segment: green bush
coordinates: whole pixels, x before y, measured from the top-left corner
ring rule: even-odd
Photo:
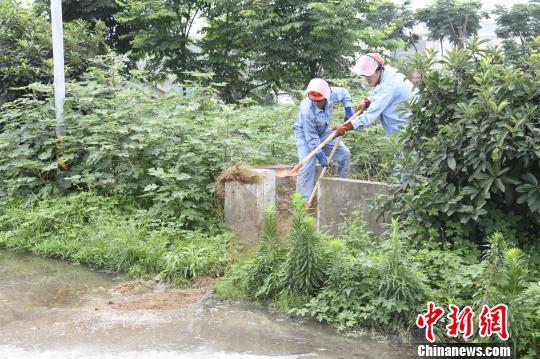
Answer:
[[[299,314],[309,314],[320,320],[332,323],[341,331],[358,330],[371,327],[394,331],[412,328],[416,315],[416,309],[424,304],[429,292],[425,276],[420,271],[409,249],[404,248],[405,234],[400,231],[398,223],[394,220],[391,238],[381,243],[360,245],[364,248],[371,248],[365,251],[358,251],[359,244],[346,240],[344,247],[335,253],[326,284],[318,295],[311,300],[303,309],[295,311]],[[374,241],[362,234],[362,241]]]
[[[246,261],[238,263],[230,268],[226,275],[226,278],[216,285],[216,291],[221,298],[227,299],[250,298],[267,300],[277,296],[282,289],[281,278],[281,267],[285,259],[284,249],[278,239],[276,216],[276,212],[275,207],[271,206],[265,209],[264,214],[263,228],[261,234],[261,245],[256,256]]]
[[[288,239],[288,250],[285,262],[282,269],[283,275],[283,285],[289,292],[293,292],[305,294],[314,294],[320,289],[324,281],[324,275],[326,264],[322,255],[321,244],[321,236],[315,226],[315,219],[306,215],[305,202],[301,194],[297,193],[293,197],[293,213],[291,221],[291,228]]]
[[[483,305],[493,306],[501,303],[508,306],[508,322],[509,340],[515,357],[536,358],[540,352],[540,347],[538,339],[540,335],[540,292],[538,282],[538,272],[529,267],[527,257],[519,248],[509,248],[509,244],[500,233],[495,233],[489,238],[488,247],[484,252],[482,280],[482,285],[477,294],[478,300],[476,309],[479,314]],[[533,251],[532,256],[538,256]]]
[[[94,60],[96,66],[81,81],[68,83],[65,108],[65,134],[59,151],[55,149],[56,139],[52,88],[48,86],[31,86],[35,96],[4,104],[0,117],[0,124],[5,129],[0,135],[0,174],[0,195],[4,197],[13,195],[40,196],[52,193],[90,190],[106,195],[119,195],[132,199],[140,206],[149,210],[148,215],[155,220],[174,220],[189,228],[205,226],[218,214],[214,193],[214,179],[221,170],[235,163],[273,163],[281,160],[287,163],[295,162],[294,143],[284,133],[283,126],[289,127],[294,108],[283,106],[273,108],[256,106],[250,107],[226,105],[212,95],[213,89],[190,84],[196,95],[187,96],[176,93],[156,98],[135,82],[129,81],[121,75],[125,68],[113,55]],[[59,170],[55,158],[58,153],[70,169],[66,172]]]
[[[321,243],[321,234],[316,230],[313,218],[307,215],[305,207],[305,201],[301,195],[295,194],[293,198],[293,206],[292,227],[287,240],[287,248],[282,248],[277,236],[276,217],[275,209],[271,207],[265,211],[261,246],[257,255],[249,260],[240,263],[231,268],[224,281],[218,285],[217,291],[220,296],[227,298],[246,297],[263,300],[269,303],[272,308],[284,312],[304,304],[322,287],[327,264]]]
[[[411,104],[413,124],[403,131],[405,146],[413,160],[405,163],[401,185],[394,197],[394,212],[417,229],[416,239],[434,238],[441,240],[467,238],[481,242],[495,230],[501,230],[505,236],[513,236],[517,239],[534,241],[540,230],[540,100],[539,85],[540,58],[536,52],[521,61],[520,66],[508,62],[499,48],[481,49],[479,41],[473,40],[466,48],[450,51],[439,64],[430,56],[418,57],[414,65],[421,75],[418,99]]]
[[[357,131],[350,131],[344,141],[351,152],[353,171],[350,178],[370,181],[387,182],[392,174],[396,153],[399,153],[400,147],[395,138],[386,136],[381,125],[377,124],[368,128]]]

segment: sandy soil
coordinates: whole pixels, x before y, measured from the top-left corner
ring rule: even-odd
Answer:
[[[113,292],[119,295],[118,299],[107,302],[113,309],[126,310],[145,310],[176,309],[186,307],[201,300],[211,289],[215,279],[208,277],[196,278],[194,287],[178,289],[171,288],[162,284],[158,284],[136,280],[124,282],[119,284],[112,289]]]

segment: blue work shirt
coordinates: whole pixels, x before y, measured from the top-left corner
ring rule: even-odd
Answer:
[[[371,103],[368,109],[361,115],[352,121],[354,130],[360,127],[365,128],[374,122],[380,116],[383,128],[387,136],[392,136],[401,127],[405,127],[411,113],[408,111],[403,112],[402,102],[411,101],[415,94],[415,90],[411,82],[406,79],[404,75],[400,73],[394,68],[386,65],[380,82],[367,97]]]
[[[301,102],[297,121],[293,126],[297,138],[303,138],[312,152],[321,142],[321,138],[328,129],[332,118],[334,104],[340,102],[342,103],[344,107],[352,107],[352,103],[351,98],[348,92],[345,88],[337,87],[332,87],[330,97],[327,101],[326,105],[324,109],[319,109],[311,99],[307,98]]]

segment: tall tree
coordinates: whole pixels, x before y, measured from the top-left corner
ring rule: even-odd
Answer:
[[[270,81],[277,86],[288,85],[304,85],[310,78],[339,76],[347,73],[354,53],[359,50],[358,41],[360,37],[358,12],[366,8],[366,2],[357,0],[346,0],[340,1],[324,0],[316,2],[309,0],[275,0],[271,1],[259,0],[251,0],[249,10],[244,11],[246,27],[252,35],[253,47],[256,54],[254,60],[257,78],[261,81]]]
[[[91,22],[95,26],[96,21],[102,21],[106,26],[108,30],[107,41],[110,47],[118,52],[125,53],[130,49],[129,40],[122,38],[130,30],[124,25],[119,23],[115,16],[121,9],[120,5],[115,0],[62,0],[62,13],[64,22],[68,22],[80,19]],[[50,0],[34,0],[34,7],[38,13],[50,13]]]
[[[212,81],[223,83],[221,90],[221,97],[228,102],[243,98],[256,88],[263,87],[268,83],[256,83],[253,78],[252,63],[250,59],[253,54],[250,49],[252,45],[249,34],[241,24],[244,17],[241,12],[244,10],[245,0],[213,0],[210,4],[207,14],[207,24],[202,30],[205,36],[199,44],[203,50],[205,67],[214,73]]]
[[[515,37],[519,40],[522,50],[526,50],[529,41],[531,37],[540,35],[540,0],[533,0],[525,4],[514,4],[510,10],[504,6],[498,5],[493,13],[498,16],[496,20],[497,26],[496,33],[499,38],[505,39],[505,43],[510,44]]]
[[[399,28],[412,19],[392,19],[392,14],[386,14],[387,22],[383,24],[372,13],[380,9],[364,0],[344,0],[339,2],[331,0],[274,0],[270,1],[256,0],[213,0],[207,14],[207,26],[203,29],[205,36],[201,43],[206,67],[215,73],[214,80],[227,83],[222,92],[227,99],[240,98],[256,88],[274,91],[281,88],[304,87],[312,77],[338,77],[348,75],[350,66],[356,55],[362,51],[392,49],[404,46],[405,33],[400,32]],[[396,16],[405,17],[406,7],[395,9]]]
[[[419,21],[425,23],[428,29],[430,39],[441,41],[441,48],[443,39],[447,39],[457,47],[462,48],[465,44],[468,37],[476,35],[480,27],[480,20],[488,15],[481,11],[482,3],[478,0],[469,1],[443,0],[436,0],[433,4],[427,7],[417,10],[416,16]]]
[[[372,10],[366,13],[365,18],[366,23],[375,28],[385,26],[391,28],[391,31],[388,36],[388,40],[397,40],[401,43],[394,45],[397,47],[403,47],[407,48],[412,47],[416,49],[416,43],[420,37],[414,32],[413,28],[418,23],[411,8],[411,5],[409,0],[400,5],[391,0],[385,0],[383,1],[374,3]],[[384,47],[389,48],[389,44]]]
[[[23,95],[26,91],[20,88],[34,82],[49,83],[53,82],[51,26],[45,17],[35,15],[31,9],[19,6],[15,0],[0,0],[0,104]],[[64,29],[64,44],[66,71],[67,80],[79,77],[91,63],[91,59],[97,55],[106,53],[108,49],[105,43],[105,26],[99,21],[92,31],[89,24],[81,20],[67,23]]]
[[[128,27],[130,31],[126,36],[133,48],[133,54],[136,59],[146,61],[145,68],[150,71],[154,78],[164,78],[167,73],[174,73],[181,82],[191,77],[185,72],[198,70],[198,63],[197,54],[192,36],[193,25],[197,19],[208,6],[208,2],[203,0],[123,0],[118,2],[124,10],[116,16],[120,23]]]

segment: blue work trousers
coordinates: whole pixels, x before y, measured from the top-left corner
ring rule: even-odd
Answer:
[[[297,177],[296,188],[296,192],[300,193],[308,200],[313,190],[315,173],[316,159],[314,156],[299,169],[300,176]],[[347,177],[350,171],[351,157],[350,151],[347,148],[341,140],[331,161],[337,162],[337,168],[336,173],[337,177]],[[304,138],[303,133],[295,132],[299,162],[306,157],[311,151]],[[335,144],[336,139],[334,139],[323,147],[323,151],[328,157]],[[323,141],[332,134],[333,130],[327,130],[320,139]]]

